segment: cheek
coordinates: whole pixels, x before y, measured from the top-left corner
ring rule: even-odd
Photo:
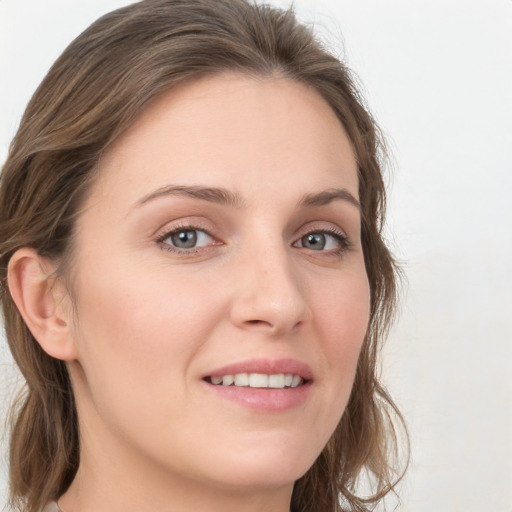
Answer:
[[[355,375],[359,354],[367,331],[369,319],[369,288],[366,274],[360,273],[356,275],[351,275],[330,286],[327,292],[318,297],[317,318],[317,326],[321,333],[320,337],[323,341],[323,348],[325,352],[327,371],[332,377],[343,407],[348,399]]]
[[[346,344],[353,345],[360,341],[366,332],[369,320],[370,296],[368,280],[365,272],[361,271],[336,280],[331,280],[321,293],[316,293],[316,315],[321,325],[336,338],[336,333],[346,340]]]
[[[216,314],[207,295],[209,286],[198,286],[191,282],[183,283],[176,275],[173,280],[162,278],[163,272],[150,272],[125,274],[120,270],[102,273],[108,277],[100,280],[91,276],[82,282],[88,286],[81,286],[78,295],[80,301],[78,305],[79,320],[77,334],[81,362],[88,380],[88,385],[97,396],[124,396],[128,387],[136,394],[145,394],[170,387],[170,381],[178,375],[182,377],[189,364],[206,339]]]

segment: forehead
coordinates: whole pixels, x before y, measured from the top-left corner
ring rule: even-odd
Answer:
[[[268,77],[256,78],[235,74],[225,74],[204,78],[177,86],[154,100],[130,128],[105,155],[100,164],[100,189],[106,192],[126,193],[126,198],[132,202],[155,189],[173,183],[182,185],[233,186],[242,194],[260,190],[262,186],[310,189],[344,186],[357,197],[358,190],[357,167],[350,142],[341,123],[325,100],[312,88],[285,78]]]

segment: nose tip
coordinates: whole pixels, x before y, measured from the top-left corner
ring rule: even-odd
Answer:
[[[267,261],[262,269],[257,270],[253,267],[250,272],[246,271],[241,278],[237,279],[236,294],[233,300],[231,315],[232,322],[239,327],[248,330],[261,330],[273,336],[280,336],[296,329],[310,318],[311,314],[299,277],[294,274],[288,264]]]

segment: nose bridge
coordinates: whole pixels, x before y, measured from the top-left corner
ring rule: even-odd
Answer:
[[[309,309],[298,271],[294,267],[289,250],[281,236],[260,230],[259,234],[252,237],[252,242],[245,245],[240,256],[238,270],[235,276],[235,294],[232,309],[232,319],[238,326],[266,329],[275,334],[281,334],[292,329],[309,317]]]

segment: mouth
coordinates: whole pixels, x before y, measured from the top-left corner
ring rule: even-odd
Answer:
[[[261,413],[275,413],[289,411],[303,405],[311,395],[313,387],[313,372],[311,367],[307,364],[298,360],[289,358],[282,359],[264,358],[256,358],[233,363],[210,371],[202,376],[202,381],[208,390],[217,396]]]
[[[287,373],[277,373],[273,374],[257,373],[237,373],[235,374],[227,374],[219,376],[208,376],[203,379],[206,382],[215,386],[232,387],[244,387],[264,389],[276,389],[295,388],[304,385],[310,381],[297,374]]]

